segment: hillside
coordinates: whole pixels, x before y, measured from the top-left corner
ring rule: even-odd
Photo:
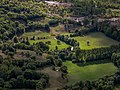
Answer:
[[[49,1],[41,0],[0,0],[0,90],[119,90],[120,84],[120,0],[53,0],[47,0]]]

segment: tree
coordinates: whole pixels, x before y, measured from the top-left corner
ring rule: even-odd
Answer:
[[[12,86],[9,82],[5,82],[4,87],[6,89],[11,89],[12,87]]]
[[[26,39],[26,44],[29,45],[30,45],[30,43],[28,37]]]
[[[87,46],[90,46],[90,42],[88,40],[87,42]]]
[[[4,85],[4,81],[1,77],[0,79],[0,87],[3,87]]]
[[[62,43],[59,41],[57,41],[57,44],[60,45]]]
[[[76,48],[75,54],[77,58],[77,60],[80,54],[81,50],[78,48],[77,50]]]
[[[9,76],[9,78],[17,78],[17,76],[22,75],[22,71],[21,68],[17,67],[15,67],[10,71]]]
[[[88,25],[89,23],[89,19],[87,17],[86,19],[84,19],[83,23],[85,24],[83,25]]]
[[[16,35],[13,39],[14,43],[18,43],[18,39]]]
[[[117,32],[118,31],[113,31],[112,36],[114,39],[117,39],[118,35],[119,36]]]
[[[39,81],[36,85],[36,90],[44,90],[43,86],[41,81]]]
[[[55,49],[58,50],[58,46],[56,46]]]
[[[16,84],[17,88],[24,88],[25,87],[24,84],[25,80],[23,76],[24,75],[19,75],[18,77],[17,75],[17,80]]]
[[[86,86],[88,90],[92,90],[92,86],[90,81],[86,81],[85,86]]]
[[[67,71],[67,67],[65,66],[63,66],[59,69],[64,73],[69,73]]]
[[[3,61],[3,58],[1,54],[0,56],[0,63],[4,62]]]
[[[46,32],[50,32],[50,29],[48,24],[45,24],[44,30],[45,28]]]

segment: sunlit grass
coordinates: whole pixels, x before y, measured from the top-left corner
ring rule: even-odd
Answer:
[[[113,45],[115,45],[119,44],[119,42],[112,39],[106,36],[102,33],[100,32],[95,32],[97,33],[92,33],[88,35],[82,37],[78,36],[79,37],[74,37],[74,39],[78,41],[80,44],[80,48],[83,49],[89,49],[96,48],[105,47]],[[90,43],[90,44],[88,47],[87,42],[88,40]]]
[[[98,64],[91,65],[85,66],[79,66],[75,64],[74,65],[71,61],[68,61],[64,62],[64,65],[68,67],[68,77],[69,81],[68,84],[71,84],[81,80],[85,81],[83,80],[93,80],[97,79],[101,77],[104,77],[106,75],[110,75],[115,73],[116,71],[117,73],[117,67],[115,67],[112,63]]]
[[[51,43],[50,46],[49,44],[50,50],[55,50],[57,45],[58,49],[59,50],[69,47],[69,45],[65,44],[65,43],[60,41],[60,45],[57,44],[57,39],[56,41],[55,37],[50,37],[49,39],[37,40],[33,41],[35,40],[30,40],[30,44],[36,43],[39,42],[44,42],[44,43],[48,41],[52,42]]]

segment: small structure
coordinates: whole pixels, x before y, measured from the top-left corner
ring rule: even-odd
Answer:
[[[75,50],[74,49],[74,47],[71,47],[71,51]]]

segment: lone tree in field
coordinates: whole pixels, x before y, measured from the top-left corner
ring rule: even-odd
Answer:
[[[55,49],[58,50],[58,46],[56,46]]]
[[[87,46],[90,46],[90,43],[87,39]]]

